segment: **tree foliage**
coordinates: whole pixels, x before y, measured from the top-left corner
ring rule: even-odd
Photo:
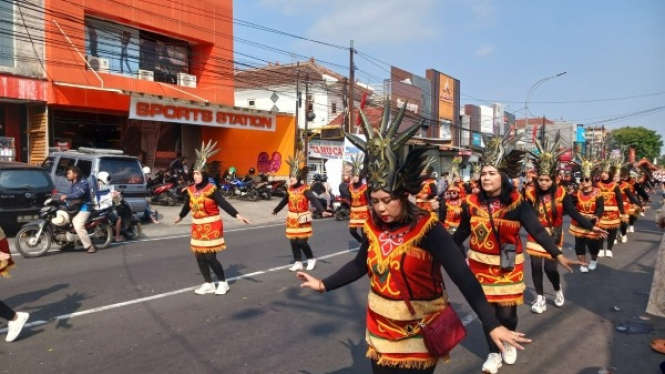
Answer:
[[[663,144],[661,137],[656,131],[647,129],[640,126],[638,127],[624,127],[612,130],[611,142],[611,146],[616,149],[633,147],[635,150],[635,155],[637,161],[645,157],[651,161],[660,156],[660,151]]]

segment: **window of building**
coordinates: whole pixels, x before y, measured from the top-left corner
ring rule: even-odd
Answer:
[[[13,67],[15,63],[14,54],[14,21],[13,17],[14,13],[13,8],[13,2],[8,2],[0,1],[0,66],[9,66]]]
[[[335,102],[333,102],[331,106],[331,110],[332,114],[336,114],[337,112],[337,103]]]
[[[248,102],[248,106],[251,107],[255,107],[256,104],[255,99],[249,99]]]
[[[174,84],[178,84],[178,73],[190,73],[190,48],[187,42],[162,35],[133,28],[112,22],[86,16],[85,23],[85,41],[86,57],[92,68],[101,72],[119,74],[137,78],[140,70],[152,72],[154,81]]]

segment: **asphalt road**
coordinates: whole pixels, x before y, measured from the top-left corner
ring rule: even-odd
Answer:
[[[218,256],[224,266],[232,290],[225,296],[195,295],[193,289],[203,283],[185,235],[161,236],[114,246],[96,254],[56,252],[34,259],[18,258],[12,279],[0,281],[0,296],[8,305],[31,313],[30,324],[15,343],[0,342],[0,373],[370,373],[365,353],[364,322],[368,282],[364,279],[334,292],[322,294],[300,289],[294,274],[285,270],[292,258],[282,224],[265,223],[261,226],[233,227],[225,234],[229,249]],[[614,259],[602,259],[597,271],[586,274],[577,272],[561,276],[567,303],[561,308],[554,307],[552,285],[544,283],[549,309],[542,315],[532,314],[528,305],[518,307],[519,328],[535,341],[519,353],[516,365],[502,367],[499,373],[569,373],[586,374],[609,373],[655,373],[664,356],[650,351],[649,342],[655,337],[665,337],[665,320],[653,317],[642,321],[661,235],[653,222],[653,210],[637,223],[628,243],[616,245]],[[438,367],[436,373],[478,373],[488,353],[480,325],[455,286],[448,280],[448,289],[456,311],[467,324],[468,336],[452,353],[450,363]],[[315,254],[320,260],[313,274],[323,277],[331,273],[355,255],[356,243],[350,240],[345,222],[315,220],[315,235],[311,242]],[[616,331],[616,323],[643,323],[652,330],[645,334],[627,334]],[[527,267],[525,300],[530,305],[535,296]]]

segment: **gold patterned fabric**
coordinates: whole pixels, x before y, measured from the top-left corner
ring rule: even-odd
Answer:
[[[226,249],[226,246],[223,234],[223,224],[217,204],[212,196],[216,189],[216,185],[208,183],[202,190],[197,190],[195,186],[190,186],[186,189],[189,196],[189,204],[192,215],[192,225],[190,245],[192,251],[201,253],[210,252],[218,252]]]

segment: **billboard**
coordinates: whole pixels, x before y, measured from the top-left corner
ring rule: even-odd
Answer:
[[[492,107],[480,105],[480,132],[483,133],[490,134],[494,133],[494,111]]]
[[[504,114],[503,105],[500,103],[493,103],[493,133],[496,134],[503,135],[504,131]]]
[[[423,89],[414,83],[417,79],[420,83],[424,78],[415,79],[413,74],[393,66],[391,69],[391,76],[389,89],[391,105],[394,105],[397,109],[401,109],[406,104],[406,113],[398,131],[402,131],[416,123],[420,122],[423,116],[423,107],[422,103],[423,97]],[[429,125],[428,121],[425,125]]]

